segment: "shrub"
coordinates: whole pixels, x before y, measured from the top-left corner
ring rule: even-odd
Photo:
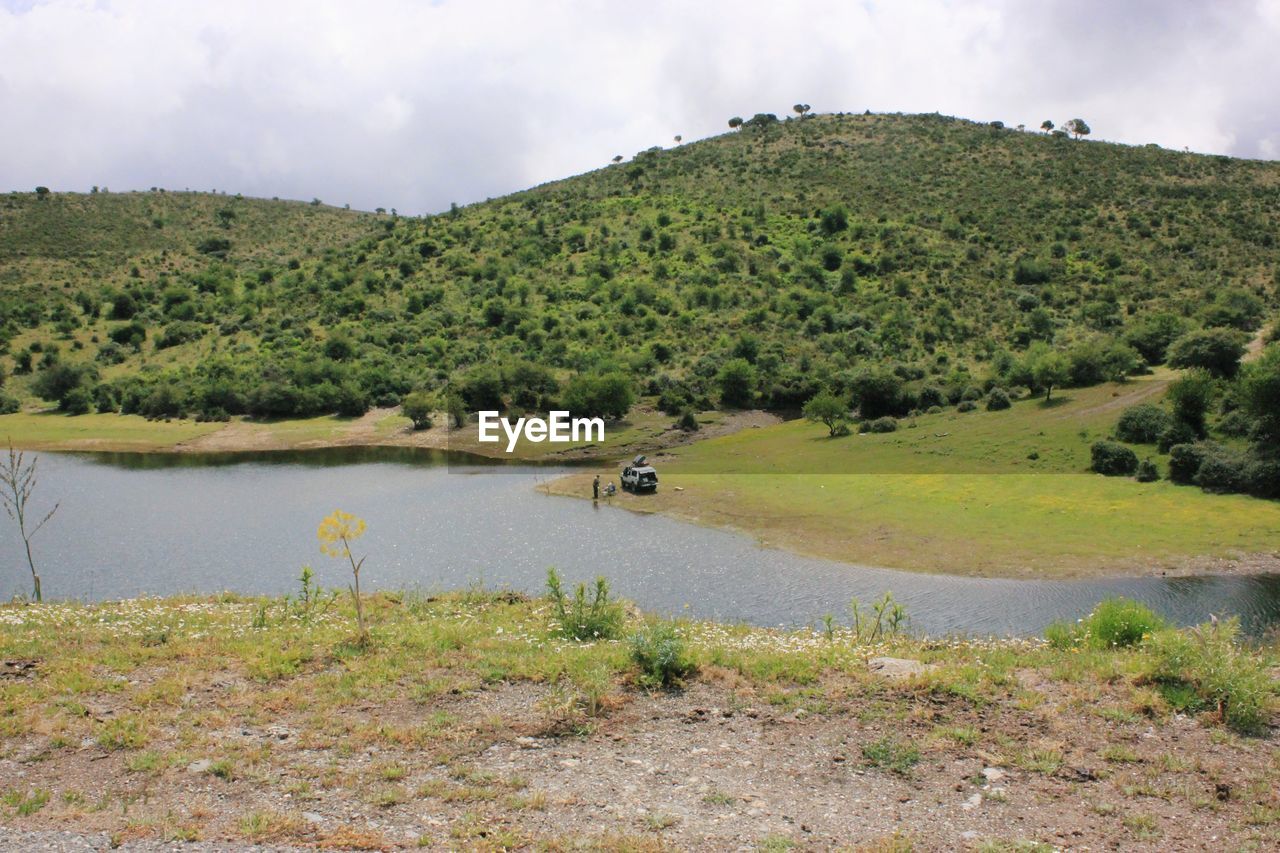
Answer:
[[[725,363],[717,375],[717,382],[720,388],[722,404],[726,407],[744,409],[749,408],[754,404],[756,375],[754,367],[743,358],[734,358]]]
[[[87,414],[94,409],[94,393],[87,387],[82,385],[70,390],[62,399],[59,405],[61,409],[70,415],[80,415]]]
[[[1243,457],[1223,448],[1217,448],[1204,455],[1193,479],[1195,483],[1207,491],[1222,493],[1235,493],[1243,490],[1245,479],[1245,461]]]
[[[956,411],[962,413],[974,412],[977,408],[976,403],[970,400],[965,400],[956,405]]]
[[[941,406],[933,405],[926,410],[926,414],[933,415],[940,414],[942,410]]]
[[[1092,648],[1105,649],[1135,646],[1166,626],[1164,620],[1143,604],[1121,597],[1104,599],[1095,608],[1092,613],[1080,623],[1080,639]]]
[[[1215,377],[1230,378],[1234,377],[1239,368],[1240,360],[1244,353],[1247,335],[1231,329],[1214,328],[1190,332],[1180,337],[1169,347],[1168,362],[1172,367],[1204,369]]]
[[[1135,453],[1129,448],[1115,442],[1103,440],[1094,443],[1091,449],[1091,468],[1094,472],[1108,476],[1126,476],[1134,474],[1138,466],[1138,461]]]
[[[1010,409],[1012,404],[1008,394],[1004,389],[996,387],[992,389],[987,398],[986,407],[987,411],[998,411]]]
[[[943,391],[936,386],[928,385],[920,389],[917,401],[917,405],[924,409],[930,409],[934,407],[940,407],[947,404],[947,400]]]
[[[1170,385],[1168,395],[1173,407],[1174,418],[1187,424],[1200,436],[1205,435],[1205,415],[1217,392],[1216,383],[1208,371],[1195,368]]]
[[[1266,458],[1252,458],[1247,461],[1242,472],[1242,490],[1256,497],[1268,499],[1280,499],[1280,459]]]
[[[696,668],[688,655],[685,643],[673,625],[664,622],[645,628],[631,637],[631,650],[632,660],[641,669],[640,682],[651,687],[668,687],[677,685]]]
[[[1157,443],[1158,450],[1162,453],[1169,453],[1175,445],[1196,443],[1200,437],[1192,426],[1180,420],[1172,420],[1168,428],[1160,434]]]
[[[895,418],[886,416],[873,420],[866,424],[866,431],[873,433],[888,433],[896,431],[898,427],[898,423]]]
[[[1169,477],[1170,481],[1180,484],[1190,484],[1194,482],[1203,460],[1210,450],[1210,446],[1200,443],[1183,443],[1174,445],[1170,448]]]
[[[629,379],[621,373],[614,372],[598,376],[580,375],[571,380],[564,394],[564,407],[575,416],[602,417],[616,419],[624,417],[634,401],[634,393]]]
[[[548,595],[552,602],[561,635],[567,638],[582,641],[615,638],[620,632],[624,619],[623,609],[619,604],[609,601],[609,589],[607,580],[602,576],[596,578],[592,600],[588,604],[586,583],[579,583],[571,601],[563,591],[560,578],[555,569],[550,568],[547,577]]]
[[[1178,695],[1180,710],[1213,710],[1223,723],[1242,733],[1254,733],[1265,729],[1274,700],[1272,680],[1262,659],[1241,651],[1236,642],[1239,625],[1238,619],[1234,617],[1225,621],[1202,625],[1188,631],[1166,630],[1155,633],[1149,645],[1150,679],[1160,685],[1166,694]]]
[[[21,405],[18,398],[6,393],[0,392],[0,415],[7,414],[13,414],[20,411]]]
[[[1139,464],[1135,476],[1137,481],[1143,483],[1154,482],[1160,480],[1160,475],[1157,467],[1153,461],[1149,459],[1144,459]]]
[[[1155,405],[1144,403],[1127,408],[1121,415],[1116,427],[1116,436],[1120,441],[1143,444],[1155,443],[1170,425],[1171,419],[1167,412]]]
[[[867,368],[858,371],[852,378],[851,385],[854,401],[858,408],[860,416],[865,419],[873,419],[888,415],[900,414],[905,411],[902,402],[902,379],[891,370],[881,368],[873,369]]]
[[[688,432],[695,432],[699,430],[700,426],[694,412],[689,409],[685,409],[681,415],[677,423],[677,427],[683,431]]]
[[[408,394],[402,402],[402,414],[411,420],[415,430],[429,429],[433,425],[432,416],[437,408],[437,402],[432,394],[425,392],[419,391]]]

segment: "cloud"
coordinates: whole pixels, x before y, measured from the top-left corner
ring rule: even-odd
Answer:
[[[787,111],[799,99],[822,111],[935,111],[1015,125],[1084,116],[1099,138],[1265,158],[1280,153],[1280,106],[1268,88],[1280,75],[1280,0],[1109,0],[986,0],[780,3],[658,0],[652,3],[374,0],[358,3],[287,0],[173,3],[165,0],[0,0],[0,187],[85,190],[90,186],[212,189],[424,212],[494,196],[589,169],[682,134],[686,141],[722,131],[729,115]]]

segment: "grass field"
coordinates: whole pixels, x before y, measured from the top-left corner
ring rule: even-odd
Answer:
[[[225,425],[214,423],[199,423],[190,420],[150,421],[142,417],[110,414],[91,414],[72,417],[51,411],[47,412],[27,412],[0,416],[0,440],[19,448],[37,450],[155,451],[171,449],[179,443],[213,433]]]
[[[1122,408],[1140,399],[1158,399],[1164,379],[1156,377],[1136,382],[1065,392],[1052,407],[1029,399],[1004,412],[945,413],[922,417],[895,433],[828,438],[825,427],[802,421],[735,433],[679,448],[659,462],[662,487],[657,495],[615,497],[616,504],[633,510],[662,512],[690,521],[740,529],[768,545],[851,562],[930,572],[1031,577],[1062,577],[1169,570],[1228,570],[1232,566],[1216,561],[1239,555],[1274,555],[1280,542],[1280,504],[1243,497],[1216,495],[1162,481],[1151,484],[1087,474],[1090,444],[1109,434]],[[592,470],[550,484],[553,493],[587,496]],[[1140,456],[1155,455],[1151,447],[1136,449]]]

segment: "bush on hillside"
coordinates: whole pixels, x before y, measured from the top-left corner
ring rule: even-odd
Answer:
[[[1238,371],[1248,337],[1246,334],[1231,329],[1213,328],[1190,332],[1177,339],[1169,348],[1168,362],[1172,367],[1187,368],[1201,368],[1218,378],[1233,378]]]
[[[1155,443],[1170,425],[1171,419],[1167,412],[1154,404],[1144,403],[1127,408],[1121,415],[1117,424],[1115,433],[1118,440],[1131,443],[1146,444]]]
[[[873,433],[890,433],[898,430],[898,421],[892,417],[887,416],[875,419],[865,424],[865,431]]]
[[[1116,442],[1103,440],[1093,444],[1091,448],[1091,468],[1094,472],[1108,476],[1127,476],[1135,473],[1138,466],[1138,460],[1135,453],[1129,448]]]
[[[1194,483],[1204,458],[1212,451],[1212,446],[1202,443],[1183,443],[1174,445],[1169,450],[1169,478],[1172,482],[1185,485]]]
[[[986,405],[987,411],[998,411],[1010,409],[1012,405],[1008,392],[1001,388],[997,387],[992,389],[988,395]]]
[[[1138,482],[1145,483],[1158,481],[1160,478],[1159,470],[1153,461],[1149,459],[1145,459],[1140,462],[1136,471],[1135,478]]]

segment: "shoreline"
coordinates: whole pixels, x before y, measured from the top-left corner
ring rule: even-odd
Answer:
[[[1163,558],[1152,558],[1152,562],[1137,566],[1130,560],[1111,561],[1087,566],[1025,568],[1018,571],[989,566],[966,572],[950,571],[928,567],[909,567],[881,564],[839,555],[814,545],[800,530],[791,537],[766,538],[748,524],[709,518],[687,509],[643,504],[651,496],[637,496],[620,491],[612,498],[601,498],[601,505],[639,514],[659,515],[679,522],[732,532],[752,539],[758,546],[847,565],[852,569],[864,568],[930,576],[972,579],[1078,582],[1161,578],[1202,578],[1258,576],[1280,576],[1280,551],[1225,554],[1182,555]],[[535,488],[544,495],[586,501],[590,478],[598,471],[572,472]]]

